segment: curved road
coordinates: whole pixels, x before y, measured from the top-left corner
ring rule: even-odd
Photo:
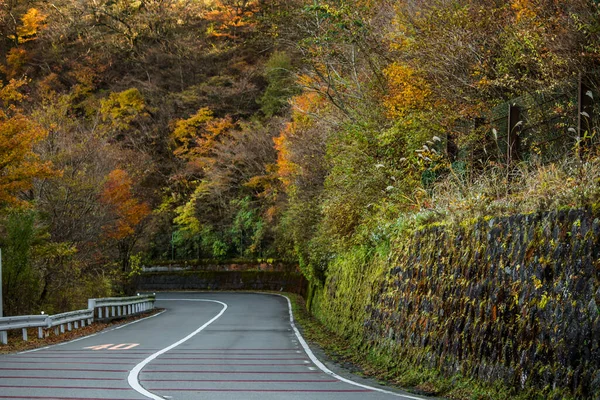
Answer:
[[[287,399],[350,400],[413,400],[421,398],[376,385],[369,384],[357,377],[341,377],[330,371],[312,354],[291,322],[288,300],[281,296],[250,293],[162,293],[157,296],[157,307],[166,308],[165,312],[121,327],[63,344],[19,354],[0,356],[0,399],[124,400],[141,399],[205,399],[216,400],[235,399],[262,400]]]

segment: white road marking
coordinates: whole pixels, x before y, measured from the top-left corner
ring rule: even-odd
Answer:
[[[428,400],[424,398],[401,394],[378,388],[358,383],[338,375],[329,369],[320,361],[315,356],[297,328],[294,321],[291,302],[288,297],[278,294],[272,294],[274,295],[283,297],[287,300],[288,304],[290,319],[290,323],[295,334],[304,349],[304,350],[311,360],[320,370],[336,379],[349,384],[366,389],[395,396],[406,399],[415,400]]]
[[[86,347],[83,349],[98,350],[102,350],[107,349],[115,345],[113,344],[105,344],[101,345],[97,345]]]
[[[144,389],[139,382],[139,374],[144,367],[159,356],[169,351],[192,338],[218,319],[225,312],[228,307],[226,303],[214,300],[196,299],[159,299],[159,301],[187,301],[210,302],[221,304],[223,308],[217,315],[190,334],[182,339],[163,349],[151,355],[134,367],[130,372],[128,376],[128,383],[135,391],[148,398],[155,400],[164,400],[164,397],[160,397]]]
[[[93,337],[129,326],[143,321],[152,318],[156,317],[164,313],[166,310],[165,310],[153,315],[133,321],[123,325],[110,329],[105,330],[65,342],[53,345],[43,347],[25,351],[16,354],[24,354],[52,348],[54,347],[67,345],[68,344],[86,339]]]
[[[111,347],[107,350],[128,350],[138,346],[140,345],[137,343],[122,343],[124,344],[119,344]]]

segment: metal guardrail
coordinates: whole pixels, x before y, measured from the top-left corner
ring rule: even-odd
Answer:
[[[65,333],[65,324],[68,331],[71,331],[73,327],[76,329],[83,327],[87,324],[90,325],[93,321],[93,310],[87,309],[89,310],[80,310],[58,314],[46,317],[46,328],[55,328],[54,334]]]
[[[136,314],[150,310],[154,308],[155,296],[154,294],[150,295],[142,295],[127,297],[120,297],[93,299],[88,299],[88,308],[95,311],[96,319],[104,321]]]
[[[26,316],[17,316],[0,318],[0,332],[5,332],[9,330],[22,329],[23,331],[23,340],[27,341],[27,328],[38,328],[38,337],[43,337],[43,330],[47,325],[47,315],[28,315]],[[2,344],[7,344],[6,335],[1,336],[2,338]]]
[[[42,338],[49,335],[49,332],[53,327],[55,335],[69,331],[91,324],[95,320],[105,321],[134,315],[154,309],[155,295],[137,295],[139,296],[90,299],[88,301],[88,309],[74,311],[53,315],[39,315],[17,316],[0,318],[0,333],[11,330],[22,329],[23,337],[24,342],[28,340],[28,328],[38,328],[38,338]],[[0,343],[7,344],[6,335],[0,335]]]

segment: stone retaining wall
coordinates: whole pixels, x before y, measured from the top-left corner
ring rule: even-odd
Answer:
[[[312,302],[316,315],[333,330],[342,335],[357,337],[367,350],[418,365],[434,368],[449,376],[459,374],[492,382],[498,380],[524,391],[533,389],[551,399],[561,399],[567,396],[600,400],[600,221],[592,210],[565,210],[561,211],[482,220],[457,226],[435,226],[404,233],[392,241],[387,255],[374,256],[360,268],[343,265],[330,270],[325,287],[317,290]],[[354,313],[345,312],[351,305],[344,299],[353,297]],[[360,298],[352,292],[368,293]]]
[[[143,273],[138,277],[137,286],[139,291],[168,290],[263,290],[292,292],[305,295],[307,284],[305,279],[299,272],[271,271],[178,271],[176,272],[155,272]]]

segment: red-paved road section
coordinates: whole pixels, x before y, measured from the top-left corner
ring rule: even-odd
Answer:
[[[287,300],[279,296],[250,293],[160,293],[156,304],[167,311],[154,317],[76,341],[31,352],[0,356],[0,399],[84,400],[189,399],[228,400],[314,399],[321,400],[375,400],[390,399],[413,400],[418,397],[375,385],[389,393],[373,390],[373,384],[341,372],[347,378],[370,387],[353,385],[323,372],[314,364],[292,329]]]

